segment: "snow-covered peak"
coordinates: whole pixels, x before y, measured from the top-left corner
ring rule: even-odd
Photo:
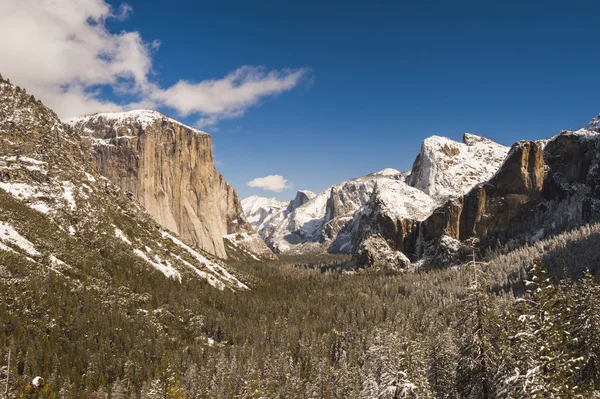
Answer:
[[[369,174],[372,176],[389,176],[401,174],[402,172],[392,168],[385,168],[385,169]]]
[[[297,193],[301,193],[306,195],[307,197],[311,199],[315,197],[316,195],[317,194],[309,190],[298,190]]]
[[[408,180],[410,185],[441,201],[463,195],[478,183],[488,180],[496,172],[503,162],[510,148],[497,143],[486,138],[467,133],[463,136],[463,144],[445,137],[437,136],[432,136],[424,140],[420,153],[415,161],[411,174]]]
[[[259,230],[261,226],[268,222],[273,215],[286,208],[288,204],[276,198],[269,198],[253,195],[253,196],[246,198],[241,201],[244,212],[248,221],[255,229]]]
[[[107,122],[115,126],[126,126],[136,122],[138,124],[143,128],[153,125],[157,120],[165,121],[182,126],[198,134],[207,134],[207,133],[191,127],[154,110],[140,109],[142,110],[135,110],[122,112],[108,113],[99,113],[81,117],[75,118],[65,121],[66,124],[73,126],[90,123]]]
[[[276,198],[269,198],[253,195],[242,200],[242,206],[245,213],[248,214],[254,213],[261,209],[267,209],[276,208],[280,209],[288,205],[284,202]]]
[[[492,144],[496,144],[491,140],[483,136],[476,135],[471,133],[464,133],[463,136],[463,143],[470,146],[476,145],[478,143]]]
[[[590,123],[586,126],[585,130],[597,132],[600,132],[600,115],[594,117]]]

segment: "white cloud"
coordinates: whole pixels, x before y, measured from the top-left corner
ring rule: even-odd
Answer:
[[[281,93],[293,89],[307,73],[307,69],[297,69],[267,72],[264,67],[243,66],[219,80],[208,80],[197,83],[182,81],[165,90],[160,90],[153,94],[153,98],[178,111],[184,116],[191,114],[198,113],[206,116],[199,120],[197,124],[210,125],[215,123],[220,119],[241,116],[247,108],[258,103],[264,97]]]
[[[307,69],[290,69],[267,71],[264,67],[244,66],[220,79],[192,82],[182,80],[167,88],[160,87],[153,82],[152,55],[161,46],[158,39],[146,42],[137,31],[110,32],[106,26],[107,20],[123,21],[133,12],[130,5],[122,5],[115,10],[104,0],[0,0],[0,63],[0,73],[41,99],[65,118],[93,112],[122,110],[141,106],[154,108],[163,106],[171,108],[182,116],[197,115],[199,124],[212,125],[225,118],[239,117],[250,107],[259,103],[262,98],[292,90],[307,73]],[[126,103],[106,101],[101,93],[109,87],[116,95],[135,100]]]
[[[269,191],[280,192],[286,189],[292,188],[294,186],[287,184],[288,180],[284,178],[280,175],[271,175],[264,177],[256,178],[247,183],[248,187],[254,187]]]

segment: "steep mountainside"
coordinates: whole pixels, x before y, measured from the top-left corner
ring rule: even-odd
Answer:
[[[369,225],[377,230],[388,245],[387,257],[407,256],[414,261],[424,258],[432,263],[445,264],[461,261],[462,241],[476,237],[482,250],[498,247],[511,242],[518,243],[537,240],[583,224],[598,220],[600,215],[600,135],[596,117],[586,128],[575,131],[565,131],[545,141],[522,141],[514,144],[501,167],[488,181],[478,184],[462,197],[451,199],[434,211],[432,215],[423,221],[401,220],[397,223],[407,226],[403,229],[381,229],[382,224],[378,221]],[[360,265],[372,264],[369,259],[361,255],[358,246],[355,250],[355,258]],[[379,246],[371,246],[371,252],[381,252]]]
[[[410,173],[389,168],[363,177],[346,181],[330,187],[306,203],[292,211],[280,212],[261,225],[258,231],[272,249],[276,252],[292,252],[296,253],[315,252],[352,253],[357,235],[363,240],[381,240],[379,231],[382,220],[387,220],[386,225],[393,224],[392,231],[404,230],[396,225],[399,220],[419,221],[428,217],[436,206],[449,199],[461,196],[476,184],[490,178],[502,163],[509,149],[485,138],[465,133],[462,144],[446,138],[435,136],[426,139]],[[388,245],[381,241],[377,247]]]
[[[175,281],[201,278],[217,288],[246,289],[246,285],[228,271],[226,267],[211,256],[195,250],[178,239],[176,235],[159,228],[137,203],[120,195],[120,189],[99,174],[89,148],[78,134],[66,128],[52,111],[19,88],[0,79],[0,211],[0,256],[3,273],[7,270],[6,257],[21,256],[19,263],[27,263],[27,268],[37,273],[55,273],[77,282],[84,278],[95,276],[99,283],[106,284],[110,279],[110,269],[122,265],[139,270],[156,271]]]
[[[122,193],[138,201],[156,220],[161,226],[180,235],[185,242],[202,249],[223,259],[227,258],[223,237],[228,238],[233,234],[252,233],[252,228],[246,220],[241,203],[235,191],[215,169],[210,135],[182,124],[155,111],[140,110],[121,113],[104,113],[72,120],[67,122],[75,132],[90,138],[99,172],[119,186]],[[269,251],[256,235],[247,239],[254,251],[269,255]]]

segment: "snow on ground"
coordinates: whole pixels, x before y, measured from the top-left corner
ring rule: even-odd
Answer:
[[[397,219],[407,219],[421,221],[430,216],[439,203],[423,192],[410,186],[403,181],[388,179],[390,181],[382,181],[378,182],[376,197],[379,201],[381,207],[385,214]]]
[[[44,214],[48,214],[49,213],[51,209],[45,202],[41,201],[40,201],[30,205],[30,207],[39,212],[40,212]]]
[[[250,243],[256,240],[262,240],[256,233],[250,234],[246,232],[236,233],[224,235],[222,237],[227,240],[235,247],[243,251],[247,255],[253,259],[257,261],[261,261],[261,259],[247,249],[244,245],[244,243]]]
[[[17,199],[25,201],[26,205],[35,210],[44,214],[49,214],[53,209],[53,205],[65,200],[69,209],[73,211],[77,208],[74,196],[75,185],[69,181],[65,181],[58,184],[51,181],[50,183],[40,184],[33,184],[22,182],[0,182],[0,189],[9,193]]]
[[[158,270],[162,272],[166,277],[175,279],[181,281],[181,276],[179,272],[174,268],[168,260],[163,262],[158,255],[154,255],[154,260],[150,259],[145,253],[138,249],[135,249],[134,252],[137,256],[141,258]]]
[[[37,194],[38,188],[34,186],[24,183],[16,183],[0,182],[0,188],[9,193],[15,197],[19,199],[29,199]]]
[[[226,285],[218,279],[211,274],[205,272],[199,269],[179,256],[178,255],[174,255],[175,258],[191,269],[202,278],[208,281],[210,285],[220,290],[224,290],[226,287]]]
[[[96,182],[96,178],[90,174],[86,172],[84,172],[88,181],[92,183],[95,183]]]
[[[63,189],[63,196],[64,200],[68,203],[72,211],[76,210],[77,206],[74,197],[73,193],[74,187],[73,183],[69,181],[65,181],[62,183]]]
[[[5,245],[0,248],[5,249],[10,244],[14,245],[22,249],[28,254],[32,256],[37,256],[41,254],[37,251],[32,243],[18,233],[12,226],[5,222],[0,222],[0,242]]]
[[[169,239],[178,246],[186,251],[201,264],[207,269],[209,270],[212,275],[220,280],[224,280],[238,288],[243,289],[249,289],[246,285],[241,282],[234,276],[229,273],[225,268],[203,256],[193,249],[178,239],[167,232],[163,231],[162,236]]]
[[[0,170],[16,170],[24,168],[30,171],[35,171],[39,172],[43,174],[47,174],[47,163],[42,161],[27,157],[5,156],[0,156]]]
[[[124,233],[119,229],[115,227],[115,236],[120,239],[124,242],[128,244],[128,245],[132,245],[131,241],[130,241]]]

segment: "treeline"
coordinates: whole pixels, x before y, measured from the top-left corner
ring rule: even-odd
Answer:
[[[366,271],[348,274],[294,266],[320,264],[320,260],[284,261],[279,263],[239,265],[257,281],[249,292],[219,292],[198,281],[171,282],[157,274],[136,272],[115,274],[114,285],[98,286],[81,281],[79,285],[53,274],[32,279],[25,265],[5,254],[0,263],[12,265],[10,274],[0,268],[0,393],[6,380],[9,349],[11,357],[8,397],[84,398],[577,398],[592,397],[600,388],[600,291],[594,276],[581,270],[595,267],[600,226],[587,227],[524,247],[479,265],[417,273]],[[31,385],[36,375],[45,379],[38,388]],[[549,268],[553,278],[544,273],[543,266]]]

